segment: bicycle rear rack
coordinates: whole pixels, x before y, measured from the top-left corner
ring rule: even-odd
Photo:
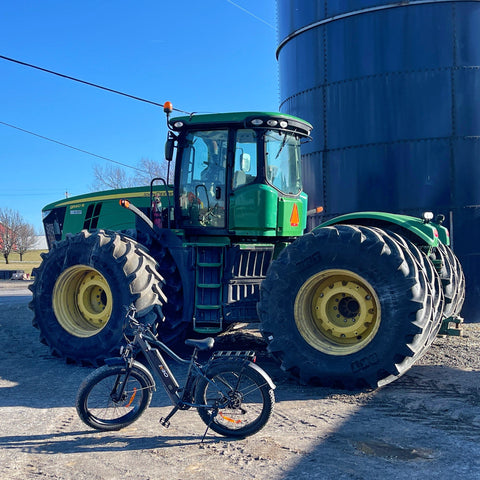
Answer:
[[[224,359],[233,358],[244,358],[253,362],[255,361],[256,353],[255,351],[247,350],[241,351],[214,351],[210,359],[211,360],[220,358]]]

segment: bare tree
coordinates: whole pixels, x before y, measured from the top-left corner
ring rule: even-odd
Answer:
[[[134,180],[128,176],[123,168],[110,166],[103,167],[96,165],[94,167],[94,181],[92,185],[93,190],[112,189],[126,188],[134,186]]]
[[[103,167],[96,165],[94,167],[94,181],[91,186],[93,190],[112,189],[126,188],[136,186],[142,186],[149,185],[152,179],[160,177],[166,179],[167,175],[167,167],[166,162],[160,163],[143,157],[136,168],[136,174],[132,176],[128,176],[125,170],[120,167],[109,166]]]
[[[20,256],[20,261],[23,261],[23,256],[27,251],[32,250],[36,242],[35,233],[34,227],[31,224],[23,223],[19,228],[15,245],[15,250]]]
[[[0,252],[4,257],[7,265],[9,263],[8,258],[10,254],[16,247],[19,231],[24,222],[22,218],[18,212],[10,209],[0,209]]]
[[[164,178],[166,181],[167,173],[167,162],[160,163],[156,161],[146,158],[142,158],[139,163],[138,168],[143,171],[137,173],[135,177],[135,183],[140,186],[143,185],[149,185],[153,178]]]

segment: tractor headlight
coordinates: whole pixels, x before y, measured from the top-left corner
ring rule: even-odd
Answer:
[[[432,219],[433,221],[434,216],[433,212],[424,212],[422,215],[422,217],[425,223],[429,223]]]

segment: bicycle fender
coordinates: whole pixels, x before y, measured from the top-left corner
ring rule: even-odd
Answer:
[[[146,375],[150,382],[153,389],[156,390],[155,385],[155,381],[149,369],[146,367],[141,363],[137,361],[133,361],[133,368],[135,368],[141,371]]]
[[[213,360],[210,365],[218,364],[223,365],[228,362],[236,364],[238,369],[241,369],[248,366],[254,370],[262,376],[267,383],[271,389],[275,389],[276,387],[272,380],[266,372],[260,367],[256,364],[246,359],[237,357],[224,357],[218,358]],[[208,369],[207,374],[208,376]]]
[[[134,361],[132,367],[137,369],[141,371],[148,378],[152,388],[156,391],[155,381],[150,371],[141,363],[137,361]],[[121,357],[116,357],[110,358],[105,359],[105,364],[109,366],[125,366],[125,359]]]
[[[252,362],[248,362],[248,366],[255,370],[263,377],[273,391],[276,387],[269,375],[260,367],[256,364]]]

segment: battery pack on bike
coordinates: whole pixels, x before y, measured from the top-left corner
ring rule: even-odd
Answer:
[[[151,347],[143,338],[139,337],[137,340],[148,362],[154,371],[157,372],[163,376],[162,381],[166,389],[167,393],[172,399],[176,399],[176,393],[178,392],[179,386],[176,380],[163,357],[157,349]]]

